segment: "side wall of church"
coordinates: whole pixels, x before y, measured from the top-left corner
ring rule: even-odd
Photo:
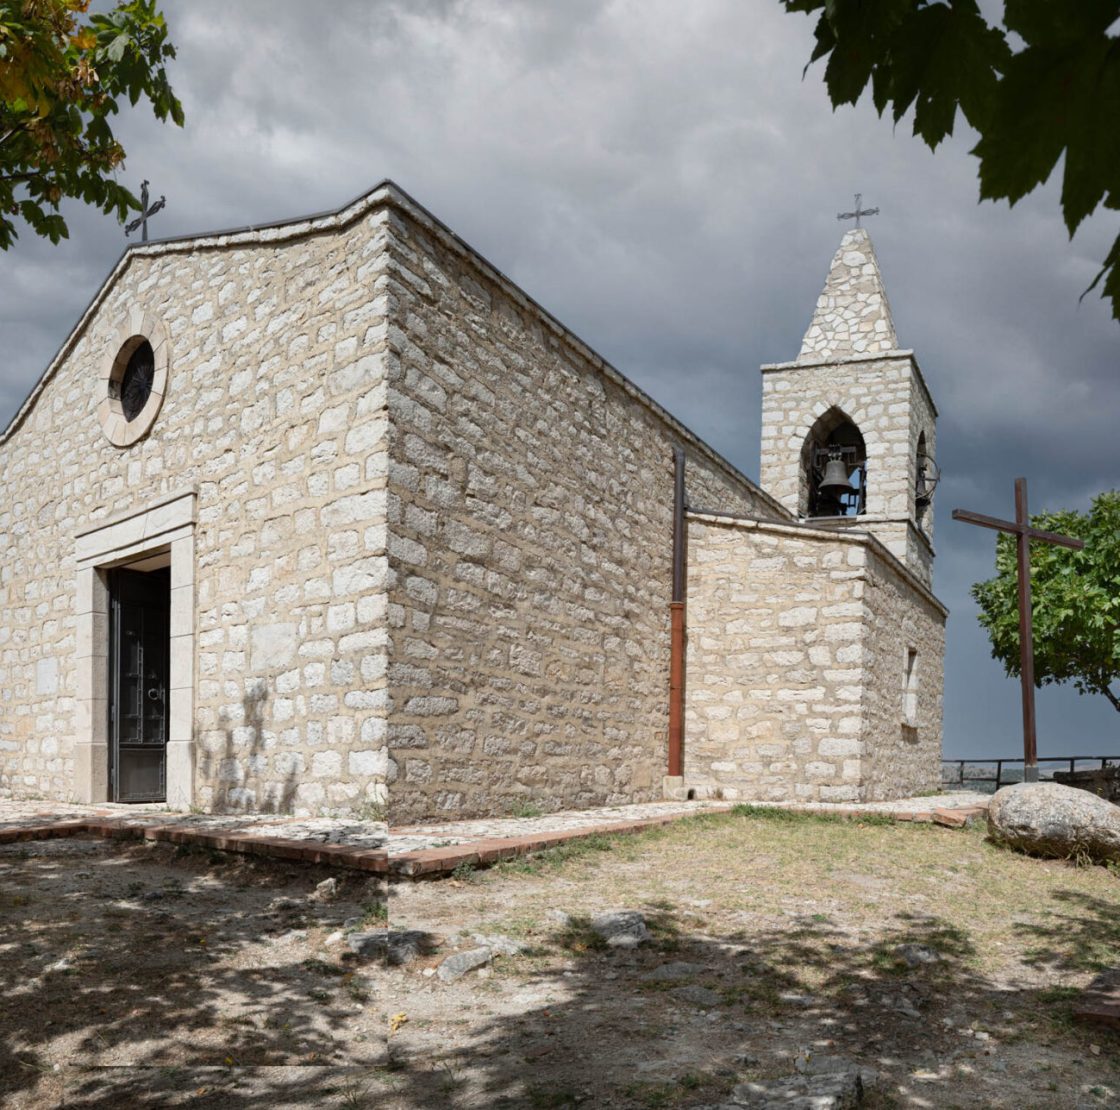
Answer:
[[[298,235],[280,231],[137,250],[110,285],[25,416],[0,444],[0,744],[0,789],[65,799],[73,793],[77,653],[91,648],[78,637],[75,550],[76,533],[193,488],[197,493],[194,579],[196,802],[207,808],[279,808],[314,813],[384,800],[386,765],[386,505],[388,426],[384,371],[387,334],[385,212],[381,210],[342,231]],[[124,450],[107,442],[95,413],[105,387],[97,376],[129,333],[129,311],[138,306],[162,322],[171,346],[168,390],[151,434]]]
[[[903,797],[937,789],[940,774],[944,633],[944,613],[874,542],[825,530],[692,516],[689,522],[684,786],[701,796],[759,800],[864,801]]]
[[[765,800],[849,801],[859,798],[865,724],[861,703],[866,680],[865,546],[860,541],[815,530],[693,516],[689,518],[684,786],[702,797]]]
[[[392,436],[390,475],[390,773],[393,822],[452,814],[506,813],[528,804],[550,809],[659,799],[666,767],[673,446],[683,442],[689,452],[689,492],[695,501],[728,511],[782,515],[779,507],[723,465],[514,289],[435,229],[402,213],[396,223],[390,296],[396,321],[388,370]]]
[[[863,703],[868,738],[863,761],[861,800],[878,800],[923,794],[939,789],[942,736],[945,615],[897,572],[880,553],[868,550],[865,600],[868,611],[865,665],[867,675]],[[908,700],[906,676],[912,670]]]

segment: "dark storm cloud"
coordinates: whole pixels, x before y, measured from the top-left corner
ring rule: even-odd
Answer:
[[[1120,331],[1094,296],[1077,303],[1116,229],[1097,217],[1070,243],[1062,226],[1053,185],[1015,208],[978,203],[972,136],[962,132],[934,154],[863,105],[832,113],[817,70],[800,80],[812,43],[810,20],[786,15],[770,0],[612,0],[270,3],[169,0],[165,8],[179,53],[172,77],[188,111],[184,131],[158,125],[138,110],[121,120],[130,185],[147,176],[169,202],[152,227],[169,236],[332,209],[387,175],[394,178],[600,352],[752,476],[758,474],[759,363],[794,359],[841,230],[834,217],[858,190],[884,213],[870,222],[902,345],[914,347],[941,411],[937,449],[946,473],[937,512],[937,591],[952,609],[946,697],[946,750],[1014,753],[1018,743],[1017,690],[990,658],[968,594],[969,583],[990,573],[992,536],[947,519],[954,504],[1008,516],[1013,477],[1028,473],[1035,507],[1086,506],[1093,492],[1120,485],[1116,424],[1120,389]],[[54,248],[26,236],[0,262],[0,421],[21,401],[115,261],[124,239],[110,219],[70,207],[72,240]],[[1068,692],[1047,690],[1039,698],[1044,750],[1117,750],[1115,713]]]

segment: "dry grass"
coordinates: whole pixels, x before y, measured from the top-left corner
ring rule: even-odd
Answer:
[[[477,873],[467,881],[394,888],[389,915],[395,927],[423,928],[445,937],[461,932],[505,932],[528,944],[526,956],[496,962],[490,979],[468,977],[449,988],[401,971],[394,989],[411,1019],[396,1042],[400,1059],[410,1060],[415,1082],[399,1105],[423,1104],[426,1059],[452,1061],[463,1077],[455,1105],[710,1106],[747,1075],[775,1076],[791,1072],[793,1055],[805,1047],[841,1054],[881,1071],[885,1082],[873,1098],[879,1105],[1092,1106],[1120,1098],[1119,1037],[1070,1024],[1071,1001],[1097,970],[1120,964],[1120,878],[1108,869],[1018,856],[988,844],[983,831],[826,819],[743,808],[734,814],[698,817],[632,837],[597,838]],[[643,909],[656,939],[631,957],[603,951],[585,924],[594,913],[621,907]],[[648,971],[670,959],[701,966],[692,981],[717,993],[719,1004],[707,1010],[682,1003],[673,984],[648,980]],[[937,959],[910,967],[906,945],[931,950]],[[573,917],[565,926],[551,914],[558,909]]]

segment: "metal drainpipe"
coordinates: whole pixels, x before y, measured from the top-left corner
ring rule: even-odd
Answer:
[[[685,630],[685,456],[682,448],[674,449],[675,475],[674,488],[672,573],[670,667],[668,776],[683,777],[683,717]]]

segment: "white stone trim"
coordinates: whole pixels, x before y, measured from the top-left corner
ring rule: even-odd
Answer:
[[[188,808],[194,801],[195,757],[193,731],[195,678],[195,554],[196,492],[190,491],[164,500],[142,510],[92,528],[76,537],[77,572],[76,641],[77,694],[75,723],[74,795],[81,802],[100,802],[108,800],[108,651],[109,595],[105,570],[169,549],[171,561],[169,705],[166,762],[166,801],[173,808]]]
[[[96,412],[106,438],[115,446],[124,448],[134,444],[149,432],[159,414],[168,386],[170,340],[166,329],[158,318],[134,305],[127,321],[119,326],[96,384],[100,398]],[[142,410],[131,421],[126,418],[115,386],[119,385],[129,358],[144,339],[150,343],[154,356],[154,375],[151,392]]]

